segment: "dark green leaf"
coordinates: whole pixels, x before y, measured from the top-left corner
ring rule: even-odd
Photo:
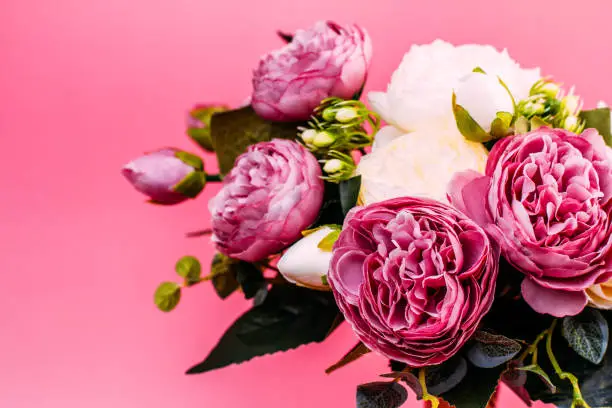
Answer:
[[[562,330],[562,334],[572,348],[582,357],[595,364],[601,363],[608,346],[609,331],[607,322],[600,312],[591,308],[585,308],[583,312],[577,316],[568,316],[563,319]]]
[[[247,150],[248,146],[259,142],[268,141],[275,138],[292,139],[297,138],[297,127],[302,123],[273,122],[264,120],[257,115],[251,107],[247,107],[214,114],[211,120],[211,135],[213,146],[217,156],[221,175],[227,174],[233,166],[236,158]]]
[[[291,285],[279,285],[273,287],[261,305],[254,307],[241,316],[225,333],[206,359],[188,370],[188,374],[202,373],[230,365],[250,360],[254,357],[295,348],[303,344],[323,341],[336,321],[338,310],[332,294],[328,292],[315,291]]]
[[[184,256],[178,260],[175,266],[175,269],[178,275],[184,278],[187,286],[189,286],[195,283],[199,282],[201,275],[201,265],[197,258],[190,256]]]
[[[372,382],[374,383],[363,384],[358,386],[356,395],[357,403],[357,408],[398,408],[407,400],[408,394],[405,388],[396,382]]]
[[[580,113],[579,117],[585,121],[585,128],[595,128],[601,134],[605,141],[608,146],[612,146],[611,122],[610,109],[611,108],[606,107],[590,110],[584,110]]]
[[[162,282],[158,287],[154,295],[154,301],[157,306],[161,311],[168,312],[174,309],[180,300],[181,294],[181,290],[180,285],[174,282]]]
[[[354,207],[357,203],[360,191],[361,185],[361,176],[355,176],[350,179],[343,181],[339,184],[339,193],[342,210],[345,215],[347,214],[350,209]]]
[[[500,365],[508,361],[518,354],[522,347],[519,343],[504,336],[494,334],[484,331],[478,331],[473,338],[475,344],[467,351],[467,356],[471,363],[480,368],[492,368]]]
[[[556,386],[552,381],[550,377],[540,366],[536,365],[528,365],[521,367],[517,368],[518,371],[523,371],[534,374],[544,383],[551,393],[556,393]]]
[[[240,287],[238,282],[233,274],[223,274],[214,276],[211,281],[215,290],[217,294],[221,299],[225,299]]]
[[[569,346],[567,341],[561,335],[562,330],[556,330],[552,343],[553,351],[563,371],[569,372],[575,375],[579,382],[583,397],[592,407],[612,407],[612,361],[609,354],[605,356],[601,364],[597,365],[579,357]],[[550,373],[557,389],[556,394],[551,394],[541,381],[532,382],[530,377],[527,383],[527,388],[533,400],[540,400],[547,403],[552,403],[561,408],[570,408],[573,392],[570,381],[562,381],[554,374],[554,370],[547,361],[546,354],[541,352],[538,361],[546,373]],[[601,311],[609,326],[612,317],[612,313],[608,311]]]
[[[433,395],[441,395],[455,388],[465,378],[468,368],[466,360],[462,357],[456,356],[439,365],[428,367],[426,371],[426,381],[428,392]]]
[[[491,396],[495,391],[498,383],[498,380],[503,370],[502,366],[490,369],[482,369],[468,364],[467,372],[463,380],[460,385],[441,395],[444,399],[460,408],[482,408],[486,406]]]
[[[337,362],[325,370],[326,374],[329,374],[337,370],[358,359],[371,351],[362,343],[360,342],[356,345],[346,354]]]
[[[236,279],[241,287],[246,299],[251,299],[261,290],[267,287],[262,271],[251,263],[240,261],[233,265],[236,275]]]
[[[323,203],[317,219],[310,228],[319,227],[325,225],[334,225],[332,224],[342,225],[345,215],[343,212],[339,192],[340,184],[325,181],[324,186],[325,186]]]

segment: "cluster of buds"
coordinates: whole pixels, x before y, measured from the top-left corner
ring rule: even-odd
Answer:
[[[563,94],[560,84],[554,82],[549,79],[543,79],[535,83],[530,91],[530,96],[526,99],[519,102],[517,108],[519,116],[518,124],[524,126],[518,126],[518,132],[526,131],[525,127],[530,128],[534,128],[537,126],[551,126],[557,128],[562,128],[577,133],[581,132],[584,127],[584,122],[579,116],[582,106],[582,102],[580,98],[571,91],[566,95]]]
[[[315,110],[307,128],[302,128],[300,136],[302,141],[307,148],[317,156],[324,156],[330,151],[349,151],[362,148],[371,145],[373,140],[372,136],[380,126],[380,121],[377,115],[366,108],[362,102],[353,100],[345,100],[333,97],[325,99]],[[368,125],[371,129],[367,129]]]
[[[362,149],[372,144],[374,135],[380,127],[380,120],[377,115],[368,109],[362,102],[354,100],[347,100],[334,97],[326,99],[315,109],[308,126],[300,129],[300,138],[302,142],[322,163],[325,180],[338,183],[354,176],[356,165],[351,153],[354,149]]]

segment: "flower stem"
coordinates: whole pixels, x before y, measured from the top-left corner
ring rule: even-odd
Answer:
[[[191,238],[205,236],[210,235],[213,233],[212,229],[205,229],[196,231],[186,233],[186,237]]]
[[[222,176],[219,174],[206,174],[206,181],[209,182],[221,182],[222,180]]]
[[[550,327],[547,331],[546,350],[550,361],[556,373],[561,380],[568,380],[572,384],[573,392],[573,399],[571,407],[573,408],[577,407],[590,408],[586,401],[583,399],[577,378],[572,374],[562,370],[552,350],[552,338],[557,322],[556,318]]]
[[[422,389],[422,395],[423,393],[422,400],[431,402],[431,408],[438,408],[439,406],[439,399],[436,397],[428,393],[426,383],[426,369],[422,368],[419,371],[419,375],[418,379]]]

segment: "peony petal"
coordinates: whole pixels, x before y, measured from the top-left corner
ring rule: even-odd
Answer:
[[[549,314],[556,317],[574,316],[580,313],[588,303],[588,297],[584,291],[563,291],[545,288],[539,285],[529,278],[525,278],[522,283],[521,288],[522,295],[527,303],[537,312],[543,314]]]

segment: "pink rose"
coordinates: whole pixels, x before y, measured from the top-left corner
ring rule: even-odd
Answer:
[[[144,155],[126,164],[122,169],[122,174],[133,186],[137,190],[150,197],[152,202],[168,205],[177,204],[190,198],[194,198],[203,189],[205,182],[205,178],[201,168],[195,168],[178,157],[184,152],[174,148],[164,148]],[[191,183],[192,191],[177,191],[176,186],[193,173],[201,175],[198,179],[201,184]]]
[[[254,72],[252,106],[256,113],[265,119],[277,121],[295,121],[308,119],[313,111],[323,99],[332,96],[348,99],[357,93],[364,84],[372,54],[371,41],[366,31],[355,25],[344,27],[332,22],[320,21],[308,30],[298,30],[289,44],[262,57],[258,67]]]
[[[389,358],[407,363],[411,367],[422,367],[441,363],[454,355],[475,332],[482,318],[489,310],[493,301],[500,253],[493,248],[484,230],[471,220],[451,206],[425,198],[401,197],[350,210],[341,233],[334,246],[328,279],[340,309],[351,324],[358,338],[369,348]]]
[[[275,139],[269,142],[263,142],[250,146],[247,152],[238,157],[232,170],[224,179],[222,189],[209,203],[209,209],[212,215],[213,240],[218,250],[229,257],[251,262],[261,260],[289,246],[301,237],[301,232],[314,222],[317,217],[323,198],[324,184],[320,167],[315,157],[301,145],[293,141]]]
[[[530,133],[506,138],[496,144],[489,155],[485,176],[472,172],[458,174],[451,183],[449,197],[451,202],[482,225],[494,240],[498,242],[505,258],[515,267],[527,275],[522,284],[523,297],[535,311],[559,317],[578,314],[587,304],[588,298],[584,290],[594,284],[604,282],[612,278],[612,242],[610,218],[612,207],[612,153],[596,130],[589,129],[579,136],[561,129],[541,128]]]

